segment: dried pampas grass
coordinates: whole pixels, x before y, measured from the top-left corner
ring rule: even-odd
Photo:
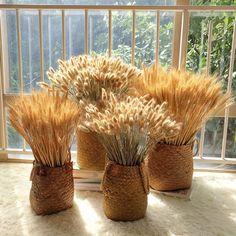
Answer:
[[[52,94],[40,92],[38,93],[34,93],[29,96],[21,97],[11,103],[9,112],[10,114],[10,121],[12,125],[23,137],[30,146],[36,161],[38,164],[51,167],[62,166],[68,161],[70,161],[70,151],[71,139],[77,124],[79,113],[77,106],[67,99],[67,95],[60,96],[58,92],[53,91]]]
[[[121,59],[105,57],[106,56],[97,56],[93,57],[85,55],[73,57],[67,61],[58,60],[59,67],[56,71],[50,68],[47,74],[50,81],[54,84],[56,88],[68,93],[69,97],[78,102],[81,100],[98,105],[101,99],[102,89],[104,89],[108,92],[113,92],[113,93],[121,95],[126,93],[135,79],[141,75],[141,71],[134,67],[130,65],[124,63]],[[42,87],[48,88],[51,86],[45,83],[40,83]]]
[[[168,72],[163,68],[153,64],[150,68],[144,67],[143,76],[136,85],[137,89],[139,95],[149,94],[158,104],[162,104],[165,100],[167,102],[169,111],[173,114],[176,121],[182,123],[182,127],[178,136],[174,139],[166,139],[161,141],[165,143],[176,145],[186,145],[192,143],[196,134],[204,122],[206,122],[209,117],[214,116],[217,112],[232,104],[232,97],[230,93],[223,94],[222,88],[222,84],[216,77],[203,74],[195,74],[183,71],[178,71],[173,69]]]
[[[172,120],[166,109],[166,102],[158,106],[154,100],[147,101],[145,97],[133,98],[129,96],[124,100],[120,102],[111,92],[109,95],[102,89],[102,101],[106,104],[106,108],[99,112],[98,108],[91,104],[85,107],[86,113],[86,121],[81,125],[79,127],[82,131],[87,132],[93,131],[97,132],[100,139],[106,149],[109,160],[114,161],[119,164],[131,166],[140,164],[143,161],[151,147],[162,139],[172,139],[177,135],[181,125]]]

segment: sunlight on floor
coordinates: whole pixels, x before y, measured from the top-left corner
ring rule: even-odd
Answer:
[[[231,198],[236,201],[236,195],[234,193],[233,195],[232,193]]]
[[[236,213],[231,213],[229,217],[230,219],[236,223]]]
[[[16,207],[17,205],[16,209],[19,211],[19,215],[18,220],[19,223],[16,223],[20,225],[20,228],[22,232],[20,232],[20,235],[29,236],[31,235],[28,230],[27,224],[24,222],[28,222],[24,219],[24,214],[23,210],[24,208],[25,202],[24,202],[17,200],[16,203]],[[18,191],[16,187],[15,190],[16,195],[21,195],[20,191],[19,189]]]
[[[167,205],[161,201],[156,195],[157,194],[150,193],[148,197],[148,205],[152,206],[153,205],[158,205],[158,207],[164,207]]]
[[[211,175],[214,176],[210,173],[208,173],[208,178],[206,178],[206,181],[204,181],[205,184],[214,189],[221,189],[223,185],[224,189],[225,188],[234,190],[236,185],[235,175],[227,174],[225,175],[229,178],[222,178],[224,176],[220,172],[216,178],[215,176],[211,178]],[[201,176],[202,178],[202,175]]]
[[[83,199],[75,198],[74,200],[77,205],[78,206],[80,210],[83,214],[81,214],[81,218],[83,219],[84,223],[84,227],[86,228],[87,232],[93,233],[96,232],[96,227],[101,224],[99,224],[99,221],[101,221],[101,218],[93,208],[89,201],[87,199]]]

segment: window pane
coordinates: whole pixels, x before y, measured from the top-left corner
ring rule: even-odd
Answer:
[[[3,63],[4,61],[4,68],[6,69],[5,74],[5,92],[8,93],[12,93],[16,94],[20,92],[20,83],[18,78],[19,74],[18,63],[18,53],[17,40],[16,19],[16,12],[11,10],[5,10],[7,11],[2,11],[2,13],[1,17],[6,19],[5,21],[3,20],[3,30],[2,36],[4,45],[3,49],[4,57]]]
[[[159,50],[159,63],[165,67],[171,65],[172,55],[172,45],[173,33],[174,17],[174,13],[172,12],[161,12],[160,17],[160,31]]]
[[[118,0],[73,0],[59,0],[61,1],[57,0],[5,0],[6,3],[17,3],[26,4],[26,3],[30,4],[34,3],[41,4],[71,4],[90,5],[125,5],[130,4],[130,1]],[[132,4],[139,5],[175,5],[176,0],[154,0],[156,1],[150,0],[137,0],[132,2],[134,3]]]
[[[201,71],[206,67],[207,53],[208,30],[208,21],[205,12],[204,14],[190,13],[190,22],[189,27],[188,46],[187,57],[186,66],[187,68],[196,72]]]
[[[117,56],[122,58],[126,63],[131,63],[131,55],[132,35],[132,13],[129,11],[115,11],[112,13],[113,33],[112,31],[113,51],[113,56]]]
[[[140,68],[142,64],[143,63],[147,65],[148,65],[152,64],[155,60],[156,40],[156,13],[154,12],[146,12],[141,11],[143,12],[136,12],[136,25],[135,46],[135,65]]]
[[[9,118],[9,114],[7,110],[6,109],[6,114],[7,130],[7,140],[8,146],[6,147],[11,148],[18,149],[22,149],[23,145],[23,140],[22,138],[15,129],[11,126]]]
[[[223,88],[225,92],[227,89],[229,72],[230,58],[232,43],[233,27],[235,16],[234,18],[233,14],[228,14],[224,13],[222,14],[218,14],[214,16],[213,23],[213,32],[211,62],[211,70],[210,70],[212,74],[216,74],[223,82],[224,87]]]
[[[108,48],[108,12],[106,11],[89,11],[88,18],[88,49],[90,54],[104,54],[107,52]]]
[[[66,56],[68,60],[71,56],[76,56],[85,52],[84,45],[84,11],[66,11],[65,15],[66,37]]]
[[[33,89],[37,89],[38,87],[36,83],[40,81],[40,62],[39,39],[39,28],[38,15],[38,11],[21,11],[20,19],[21,25],[21,42],[22,58],[23,88],[23,92],[26,93],[30,93]]]
[[[236,119],[235,117],[233,118],[229,118],[228,122],[227,139],[226,150],[225,157],[228,158],[236,158]]]
[[[205,129],[204,141],[203,156],[208,157],[221,157],[222,146],[223,134],[224,122],[224,118],[218,117],[213,117],[215,118],[211,118],[206,124]]]
[[[43,11],[43,39],[44,59],[45,80],[46,81],[48,81],[46,73],[49,67],[57,68],[58,66],[56,61],[62,57],[62,28],[61,15],[61,11]]]

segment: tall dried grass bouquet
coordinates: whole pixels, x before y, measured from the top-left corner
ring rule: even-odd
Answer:
[[[85,132],[95,131],[98,135],[106,150],[108,159],[117,163],[118,164],[131,166],[138,165],[143,161],[150,149],[158,141],[162,139],[171,139],[177,135],[181,125],[172,120],[167,111],[165,102],[158,106],[154,100],[147,101],[145,97],[133,98],[129,96],[124,100],[120,101],[115,97],[113,93],[108,94],[102,89],[102,100],[106,105],[106,109],[104,109],[100,112],[97,107],[91,104],[85,107],[86,111],[86,122],[78,127]]]
[[[58,91],[53,93],[36,92],[29,96],[20,97],[20,98],[12,102],[10,106],[10,120],[12,125],[23,137],[30,146],[37,163],[43,166],[55,167],[62,166],[67,162],[70,161],[70,151],[71,139],[75,129],[76,128],[79,115],[79,110],[76,105],[67,99],[67,95],[65,94],[61,96]]]
[[[68,93],[69,97],[78,102],[81,100],[89,102],[99,106],[101,101],[102,89],[104,89],[108,92],[112,92],[120,95],[125,94],[135,79],[140,76],[141,72],[137,68],[130,65],[124,63],[121,59],[105,57],[106,56],[95,56],[81,55],[83,56],[73,57],[67,61],[58,60],[59,68],[55,71],[54,69],[50,68],[47,74],[50,81],[54,84],[56,88]],[[41,87],[49,87],[49,85],[45,83],[41,83]]]
[[[173,139],[163,139],[161,141],[167,144],[180,145],[186,145],[192,143],[196,134],[204,122],[206,122],[208,118],[215,115],[218,111],[223,109],[232,103],[232,97],[230,93],[224,94],[222,90],[222,83],[214,76],[209,76],[205,74],[195,74],[188,72],[172,69],[168,72],[163,68],[157,65],[153,65],[148,68],[144,66],[143,76],[140,83],[137,86],[139,95],[148,94],[159,104],[162,104],[165,100],[168,105],[168,110],[173,114],[176,121],[183,123],[179,134]]]

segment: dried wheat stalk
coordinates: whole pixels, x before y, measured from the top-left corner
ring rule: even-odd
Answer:
[[[203,74],[195,74],[183,71],[178,71],[173,69],[168,72],[163,68],[153,64],[150,68],[144,67],[143,76],[136,85],[137,89],[139,95],[148,94],[159,104],[163,103],[165,100],[168,104],[168,110],[173,114],[176,121],[182,123],[182,127],[178,136],[174,139],[166,140],[162,140],[164,143],[176,145],[184,145],[192,143],[196,134],[209,117],[214,116],[219,111],[232,104],[232,97],[230,93],[223,94],[222,88],[222,84],[216,77]]]
[[[101,97],[101,93],[103,88],[107,91],[122,95],[126,93],[135,79],[140,76],[141,72],[137,68],[130,65],[125,64],[121,59],[111,58],[106,57],[102,56],[91,57],[86,55],[76,57],[72,57],[70,60],[66,61],[58,60],[59,68],[55,72],[51,67],[47,73],[50,80],[54,85],[58,89],[64,91],[68,91],[69,97],[78,102],[81,100],[86,101],[89,103],[93,103],[99,106],[99,104]],[[44,83],[39,83],[43,87],[49,88],[51,85]]]
[[[16,100],[11,102],[10,109],[10,120],[12,125],[23,137],[30,146],[36,161],[39,165],[54,167],[64,165],[65,162],[70,161],[70,151],[71,139],[78,122],[79,112],[77,106],[67,99],[67,95],[60,96],[58,91],[56,92],[53,91],[52,94],[39,92],[26,97],[21,97]]]
[[[129,96],[124,100],[120,102],[111,92],[109,96],[103,89],[102,91],[102,101],[106,104],[106,108],[101,111],[99,111],[97,107],[91,104],[85,107],[86,113],[86,121],[81,125],[79,127],[82,131],[87,132],[93,131],[97,132],[101,141],[106,149],[109,160],[114,161],[121,165],[127,165],[131,166],[140,164],[144,159],[150,150],[156,143],[162,139],[172,139],[177,135],[181,125],[172,120],[166,109],[166,102],[158,106],[154,100],[147,101],[145,97],[133,98]]]

